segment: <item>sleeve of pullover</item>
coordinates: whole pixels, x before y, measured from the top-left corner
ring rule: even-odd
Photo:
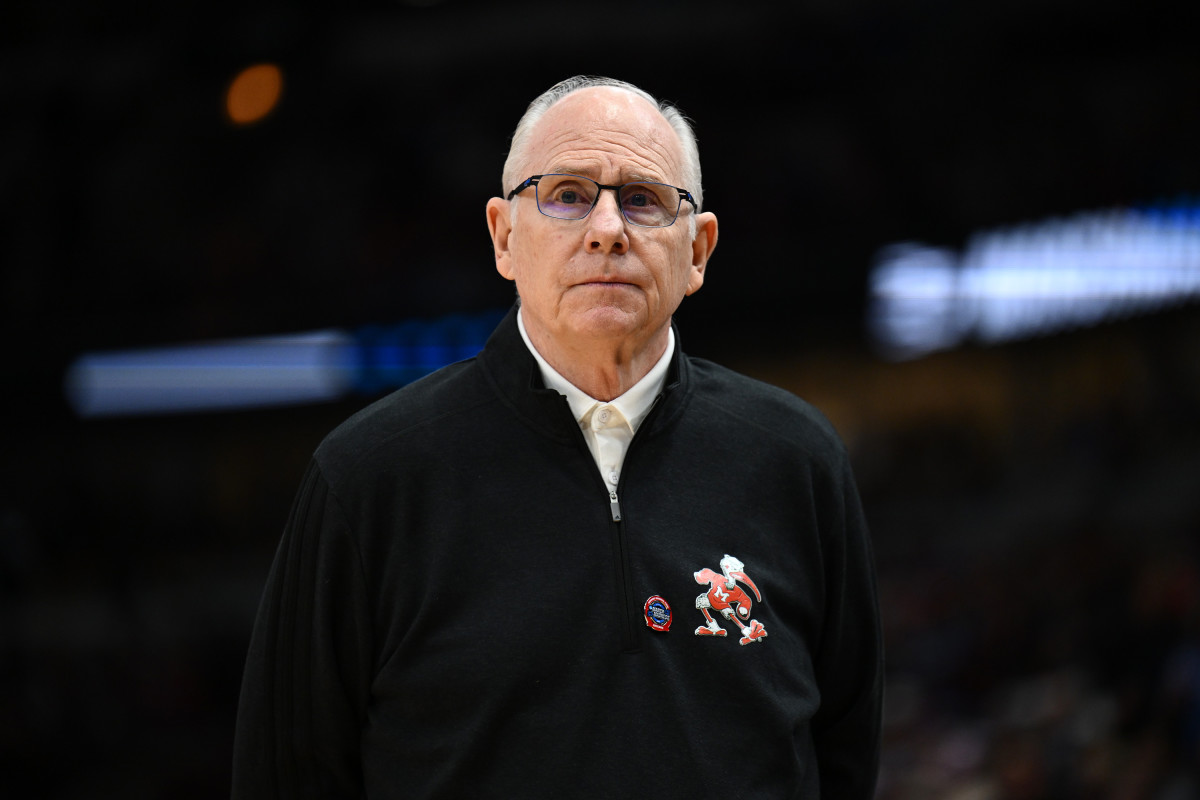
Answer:
[[[232,798],[348,798],[362,796],[359,740],[369,692],[372,657],[370,615],[362,564],[344,512],[315,461],[304,476],[271,569],[255,623],[243,677],[235,735]]]
[[[883,647],[872,549],[859,497],[848,464],[843,463],[841,475],[835,475],[828,508],[822,522],[826,604],[825,623],[816,661],[816,671],[822,702],[813,722],[813,737],[820,769],[821,797],[843,800],[869,800],[873,797],[879,763],[883,688]]]

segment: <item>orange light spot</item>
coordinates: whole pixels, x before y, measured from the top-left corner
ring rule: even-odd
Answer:
[[[238,125],[245,125],[259,121],[269,114],[277,104],[282,93],[283,79],[281,70],[275,64],[258,64],[246,68],[232,80],[227,90],[225,107],[229,120]]]

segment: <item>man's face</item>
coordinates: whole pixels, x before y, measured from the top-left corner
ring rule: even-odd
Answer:
[[[697,215],[694,236],[690,231],[691,204],[684,202],[677,220],[670,227],[648,228],[629,225],[621,215],[614,192],[605,190],[589,215],[581,220],[560,220],[539,213],[532,186],[508,202],[496,197],[488,203],[488,219],[497,256],[497,271],[517,284],[526,330],[540,350],[548,344],[573,351],[604,343],[629,353],[665,348],[670,318],[684,296],[701,287],[706,261],[716,242],[716,218],[710,213]],[[525,179],[529,174],[576,173],[610,186],[641,179],[683,187],[684,161],[676,134],[656,108],[632,93],[606,87],[579,90],[552,106],[532,130],[524,153]]]

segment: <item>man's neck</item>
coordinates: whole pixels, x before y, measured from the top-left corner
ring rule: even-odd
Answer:
[[[665,352],[669,339],[669,328],[664,328],[643,344],[636,344],[621,340],[596,340],[584,344],[564,343],[544,335],[533,326],[524,326],[530,342],[546,362],[569,382],[594,399],[607,402],[622,396],[649,372]]]

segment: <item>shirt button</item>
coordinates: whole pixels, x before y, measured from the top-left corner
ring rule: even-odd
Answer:
[[[611,409],[607,407],[599,409],[597,416],[598,419],[601,424],[607,424],[612,414]]]
[[[619,481],[619,475],[616,471],[612,471],[609,475],[609,481],[612,485],[616,486]]]

